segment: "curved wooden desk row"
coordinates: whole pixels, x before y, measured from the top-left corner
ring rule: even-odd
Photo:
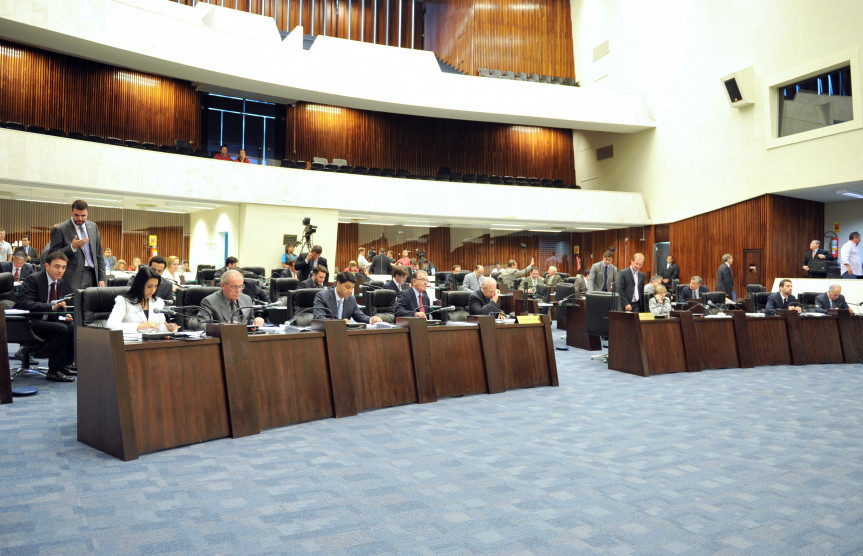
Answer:
[[[253,435],[265,429],[325,418],[356,415],[360,411],[411,403],[429,403],[439,398],[482,393],[496,393],[515,388],[559,385],[549,318],[544,315],[540,324],[500,325],[491,317],[471,317],[479,326],[428,327],[422,319],[398,318],[396,328],[383,330],[348,330],[343,320],[312,321],[314,331],[296,334],[248,336],[244,325],[217,325],[208,327],[208,339],[190,342],[164,341],[124,344],[121,331],[83,327],[79,329],[78,440],[125,461],[136,459],[140,454],[219,438]]]
[[[640,320],[637,313],[615,312],[609,313],[609,368],[642,376],[684,371],[693,372],[709,369],[734,368],[751,368],[764,365],[796,365],[838,363],[857,363],[863,353],[863,317],[853,316],[845,310],[821,317],[801,317],[794,311],[779,311],[776,317],[747,317],[743,311],[728,311],[732,318],[698,318],[685,311],[672,313],[672,319]]]

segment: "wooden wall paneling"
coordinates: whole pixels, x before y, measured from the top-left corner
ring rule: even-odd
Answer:
[[[767,286],[771,287],[774,279],[778,277],[787,277],[792,278],[806,276],[801,263],[811,241],[817,239],[824,243],[824,203],[814,202],[777,195],[767,195],[767,238],[763,258],[766,275],[771,277]],[[840,245],[844,242],[840,236]]]

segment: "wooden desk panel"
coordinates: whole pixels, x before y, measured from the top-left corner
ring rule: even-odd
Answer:
[[[844,358],[837,317],[829,316],[825,317],[800,317],[800,324],[802,340],[805,347],[807,362],[809,364],[844,363]]]
[[[546,339],[546,326],[550,328],[550,320],[544,314],[545,324],[505,324],[497,325],[497,329],[500,352],[500,358],[503,371],[504,383],[506,389],[554,385],[557,379],[556,361],[550,361]],[[549,374],[553,368],[554,378]]]
[[[568,346],[590,351],[598,351],[602,349],[601,340],[599,336],[591,335],[587,333],[586,317],[586,300],[582,297],[574,299],[578,306],[566,306],[566,311],[567,315],[565,319],[566,339],[566,345]]]
[[[785,317],[748,318],[747,322],[752,342],[754,364],[758,366],[763,365],[789,365],[793,363],[789,342]]]
[[[348,331],[346,344],[340,347],[346,350],[346,357],[350,362],[351,371],[353,375],[357,410],[361,411],[418,402],[417,387],[413,365],[413,357],[408,329],[398,328],[386,330]]]
[[[682,346],[683,340],[678,319],[660,319],[654,320],[636,321],[641,330],[642,348],[647,357],[648,366],[647,371],[652,375],[688,371],[688,366],[683,349],[671,349],[670,346]]]
[[[271,428],[334,416],[334,410],[329,371],[326,363],[324,335],[320,333],[303,333],[304,334],[255,336],[249,338],[259,422],[261,429]]]
[[[484,358],[477,355],[483,353],[479,327],[443,327],[430,328],[429,333],[431,357],[431,370],[438,397],[451,397],[489,392]]]
[[[713,319],[695,318],[694,323],[694,329],[701,355],[702,369],[709,369],[738,368],[740,363],[736,337],[734,327],[734,322],[729,318],[717,318]]]
[[[132,415],[136,433],[138,453],[144,453],[231,436],[231,431],[220,347],[217,343],[208,344],[171,342],[149,342],[127,348],[126,356]]]

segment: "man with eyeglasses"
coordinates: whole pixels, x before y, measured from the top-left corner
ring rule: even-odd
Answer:
[[[261,327],[264,323],[264,318],[254,316],[254,310],[250,308],[254,303],[250,297],[242,293],[244,285],[243,275],[237,271],[232,269],[225,272],[222,276],[220,285],[221,291],[216,292],[204,298],[196,318],[190,323],[190,327],[200,330],[205,329],[207,323],[225,323],[236,322]]]
[[[428,276],[426,272],[422,270],[417,270],[412,277],[412,288],[402,291],[398,296],[394,312],[396,317],[409,317],[428,318],[431,311],[431,305],[429,297],[426,291],[428,284]]]

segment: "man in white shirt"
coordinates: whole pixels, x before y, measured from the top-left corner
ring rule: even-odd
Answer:
[[[11,244],[5,241],[6,231],[0,228],[0,261],[7,262],[12,260],[12,254],[13,250]]]
[[[842,271],[842,279],[855,279],[863,276],[863,261],[859,249],[859,244],[861,237],[860,233],[856,231],[849,234],[849,241],[844,244],[840,251],[840,264]]]
[[[360,269],[367,269],[370,265],[369,261],[365,258],[366,250],[363,246],[358,249],[358,255],[357,262]]]

